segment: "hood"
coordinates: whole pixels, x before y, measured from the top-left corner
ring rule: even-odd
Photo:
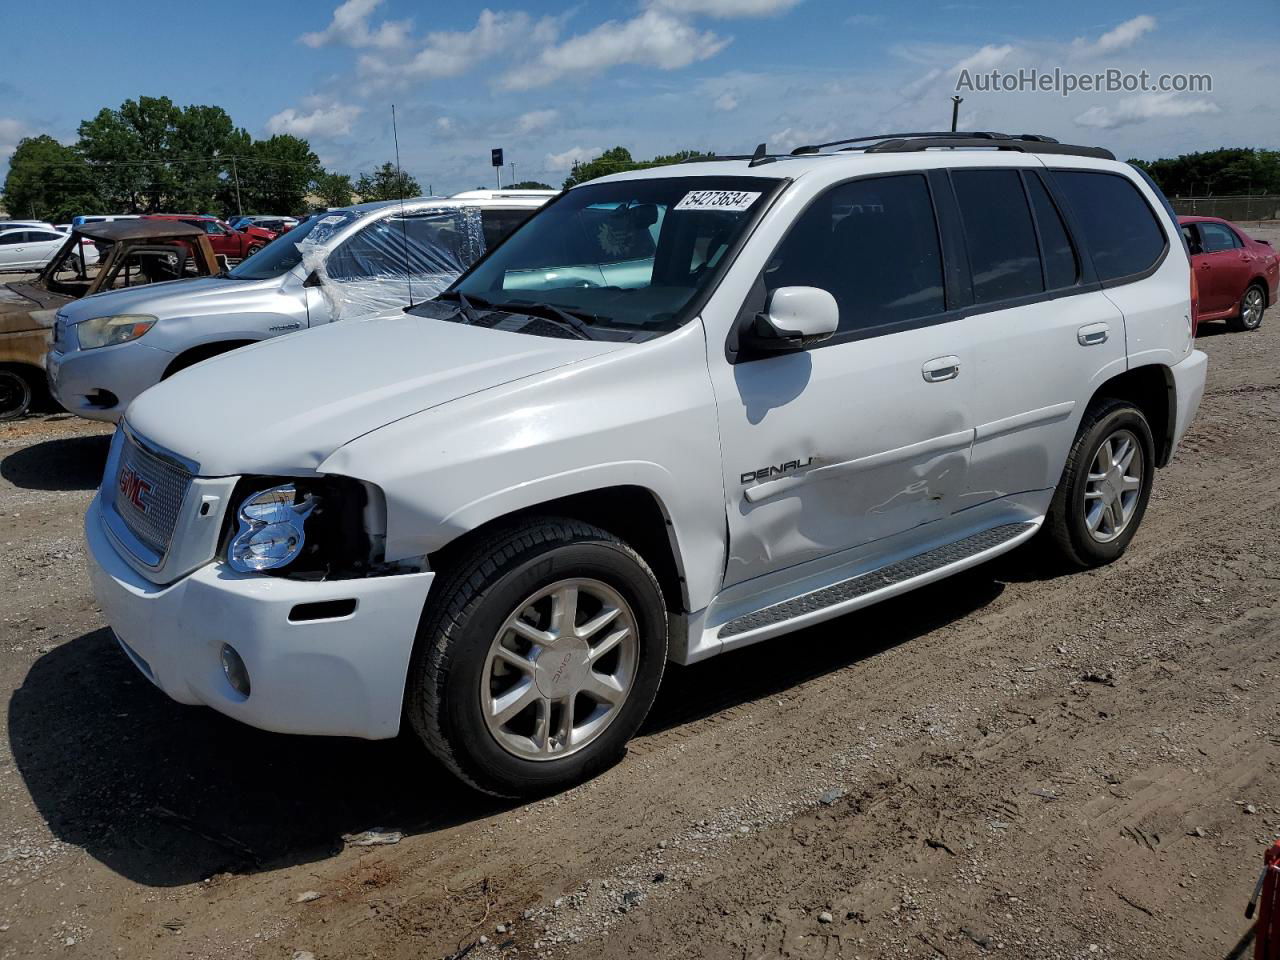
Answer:
[[[105,291],[70,303],[60,311],[71,325],[90,318],[113,314],[132,313],[150,314],[163,319],[167,317],[237,313],[242,306],[253,311],[261,308],[260,290],[278,286],[282,281],[282,277],[260,280],[243,280],[226,277],[199,277],[146,284],[136,287]]]
[[[620,349],[617,343],[552,338],[487,329],[400,313],[393,316],[355,323],[340,323],[279,337],[205,361],[145,391],[129,406],[124,419],[143,437],[197,463],[203,477],[248,473],[293,474],[314,470],[339,447],[360,436],[405,417],[461,397]]]

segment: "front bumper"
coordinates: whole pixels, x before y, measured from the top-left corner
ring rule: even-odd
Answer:
[[[242,575],[219,563],[212,563],[165,587],[141,578],[119,553],[103,526],[101,501],[95,497],[84,520],[91,580],[96,598],[122,647],[142,673],[173,699],[186,704],[204,704],[245,723],[270,731],[383,739],[398,734],[406,677],[418,624],[434,574],[430,572],[341,581],[305,582],[264,575]],[[338,600],[355,600],[355,612],[343,617],[295,622],[289,616],[297,605]],[[221,664],[221,646],[229,642],[244,661],[252,684],[249,697],[240,696],[226,679]]]
[[[120,420],[131,401],[142,392],[160,381],[175,355],[136,341],[90,350],[61,352],[50,349],[45,362],[51,391],[56,401],[69,411],[81,417],[115,423]]]

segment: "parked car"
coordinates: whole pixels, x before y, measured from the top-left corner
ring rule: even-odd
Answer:
[[[48,222],[35,220],[17,220],[7,219],[5,220],[0,220],[0,231],[15,229],[28,228],[56,230],[63,229]]]
[[[117,223],[95,223],[76,228],[60,240],[61,246],[33,281],[8,283],[0,288],[0,421],[24,415],[45,386],[45,354],[50,348],[67,349],[67,331],[56,324],[56,310],[73,300],[154,281],[217,273],[218,268],[212,251],[200,230],[183,224],[125,221]],[[108,318],[95,312],[78,341],[79,348],[99,347],[133,335],[147,322],[142,318]],[[94,262],[99,248],[106,252],[92,278],[85,269],[85,259]]]
[[[278,234],[286,232],[299,224],[298,218],[279,216],[255,215],[234,217],[227,221],[232,228],[242,230],[249,226],[255,226],[272,231]]]
[[[230,261],[238,261],[248,258],[263,248],[279,235],[275,232],[255,226],[250,226],[242,230],[233,229],[225,222],[215,218],[201,215],[157,214],[148,216],[144,219],[177,221],[201,228],[207,236],[215,254],[226,258]]]
[[[35,228],[31,227],[7,228],[0,224],[0,274],[41,270],[66,242],[68,236],[51,228]]]
[[[333,210],[312,218],[223,275],[149,291],[121,292],[85,305],[69,305],[59,316],[69,329],[102,314],[145,315],[153,320],[145,339],[87,351],[76,349],[74,336],[48,356],[50,383],[56,397],[71,412],[92,419],[117,421],[135,396],[159,381],[202,360],[246,344],[339,319],[363,319],[438,294],[493,243],[540,207],[543,198],[418,200],[373,203]]]
[[[114,222],[120,220],[131,220],[140,219],[142,215],[138,214],[116,214],[112,215],[77,215],[72,218],[72,226],[77,227],[93,223]]]
[[[1176,219],[1157,189],[1107,151],[1035,138],[959,135],[874,138],[857,150],[715,159],[604,177],[564,192],[442,293],[406,311],[254,346],[200,365],[138,397],[118,431],[85,526],[95,595],[129,659],[165,693],[273,731],[386,738],[406,724],[451,770],[477,788],[506,796],[537,793],[571,784],[611,763],[646,716],[668,660],[687,664],[827,619],[972,567],[1037,535],[1076,566],[1100,566],[1122,556],[1142,521],[1157,467],[1167,464],[1201,401],[1207,361],[1191,338],[1191,271]]]
[[[1191,257],[1198,288],[1196,322],[1225,320],[1234,331],[1256,330],[1261,324],[1264,312],[1280,294],[1280,257],[1267,241],[1255,240],[1236,224],[1220,218],[1183,216],[1179,220]]]

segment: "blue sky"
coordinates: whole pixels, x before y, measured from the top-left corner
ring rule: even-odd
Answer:
[[[178,9],[170,2],[75,3],[52,20],[38,3],[0,0],[6,45],[0,76],[0,169],[20,137],[44,132],[70,143],[80,120],[138,94],[167,95],[179,103],[220,104],[251,133],[290,132],[306,136],[329,168],[354,173],[391,158],[390,103],[397,104],[403,165],[426,187],[446,192],[492,183],[488,148],[503,146],[519,177],[559,183],[572,161],[621,143],[639,157],[686,148],[744,151],[763,140],[776,147],[873,132],[945,127],[958,71],[1020,68],[1208,73],[1214,79],[1211,93],[965,93],[962,127],[1052,134],[1060,139],[1107,145],[1121,156],[1152,157],[1225,145],[1280,147],[1280,8],[1274,0],[1166,5],[1078,0],[1069,4],[846,2],[823,0],[517,0],[509,7],[397,0],[223,1]]]

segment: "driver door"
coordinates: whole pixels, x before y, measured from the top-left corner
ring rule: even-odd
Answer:
[[[974,359],[959,329],[962,323],[946,313],[942,262],[936,219],[926,177],[913,174],[853,181],[829,189],[800,216],[767,263],[744,316],[764,308],[770,291],[787,286],[820,287],[834,295],[841,314],[836,336],[807,350],[721,362],[712,350],[712,375],[719,413],[730,544],[725,586],[819,559],[947,517],[964,489],[973,435],[971,408]]]

